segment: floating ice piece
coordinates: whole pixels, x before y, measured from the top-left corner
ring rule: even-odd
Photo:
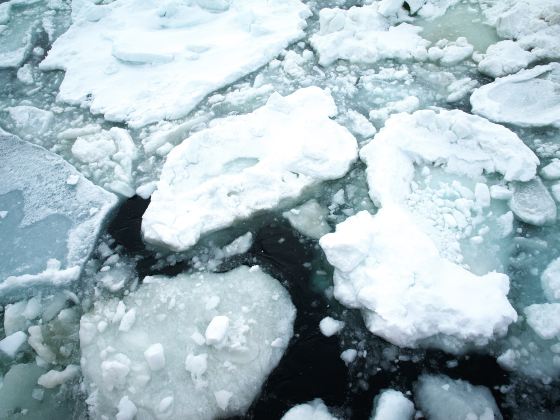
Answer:
[[[27,336],[23,331],[18,331],[5,337],[4,339],[0,340],[0,351],[9,357],[13,359],[16,355],[22,346],[27,340]]]
[[[546,303],[542,304],[534,304],[529,306],[524,309],[525,314],[527,318],[527,322],[532,329],[536,332],[539,337],[546,340],[551,339],[560,335],[560,303]]]
[[[406,60],[416,58],[427,58],[426,47],[431,43],[418,35],[422,28],[405,23],[401,23],[396,26],[392,26],[392,22],[378,11],[378,3],[358,7],[354,6],[347,10],[323,8],[319,13],[320,30],[310,38],[311,45],[319,53],[319,63],[325,67],[340,59],[358,63],[372,63],[385,59],[391,59]]]
[[[331,229],[327,222],[328,210],[324,208],[315,200],[310,200],[300,206],[292,209],[283,213],[283,215],[290,223],[292,227],[310,238],[318,239],[325,234],[330,232]]]
[[[166,246],[175,251],[183,251],[194,245],[203,234],[227,227],[236,220],[249,217],[257,211],[275,207],[284,199],[297,198],[305,188],[323,181],[343,177],[357,156],[357,142],[350,132],[330,119],[337,112],[332,96],[319,88],[311,87],[299,90],[288,96],[272,95],[266,105],[247,115],[231,117],[216,121],[212,127],[194,134],[170,152],[164,165],[156,191],[152,194],[151,203],[143,216],[142,231],[145,240],[154,244]]]
[[[344,328],[345,324],[343,321],[340,321],[330,317],[325,317],[320,321],[319,326],[321,332],[324,336],[329,337],[333,336],[339,332]]]
[[[65,102],[88,104],[92,112],[104,114],[106,119],[113,121],[127,121],[133,128],[164,119],[175,119],[187,114],[209,93],[235,81],[269,62],[292,42],[304,36],[305,20],[311,13],[308,7],[298,0],[236,0],[216,2],[166,2],[135,0],[118,0],[107,4],[96,5],[90,2],[73,2],[73,23],[69,30],[56,41],[41,65],[41,69],[61,69],[67,72],[60,88],[59,98]],[[210,6],[219,3],[225,6],[217,8]]]
[[[542,177],[543,178],[549,180],[555,180],[560,179],[560,160],[553,160],[553,161],[541,169],[540,173]]]
[[[0,294],[4,300],[10,294],[23,293],[31,286],[60,286],[67,285],[78,277],[95,243],[99,231],[108,214],[118,202],[114,195],[94,185],[61,158],[40,147],[29,144],[13,136],[0,135],[0,185],[0,208],[8,210],[7,216],[0,220],[0,253],[3,257],[3,262],[0,266]],[[71,176],[78,176],[77,185],[67,185],[67,179]]]
[[[436,43],[436,45],[428,49],[428,58],[433,61],[437,61],[442,65],[448,66],[457,64],[462,61],[472,56],[475,48],[469,43],[465,37],[460,37],[455,41],[441,40]]]
[[[509,205],[514,214],[521,220],[527,223],[538,226],[556,221],[557,211],[556,203],[538,176],[534,179],[527,182],[519,182],[513,184],[513,195],[509,202]]]
[[[352,363],[357,359],[358,353],[356,349],[350,349],[344,350],[340,355],[340,357],[344,362],[347,366],[348,365]]]
[[[494,121],[513,124],[525,127],[551,126],[560,127],[560,63],[552,63],[547,65],[537,66],[528,70],[523,70],[515,74],[500,78],[475,90],[471,96],[470,100],[473,112]]]
[[[520,47],[518,43],[510,40],[504,40],[489,46],[484,57],[478,64],[478,70],[482,73],[495,78],[504,76],[515,73],[527,67],[534,59],[533,55],[529,52]]]
[[[327,407],[321,399],[316,399],[307,403],[297,405],[293,407],[287,412],[284,415],[281,420],[337,420],[337,418],[331,415]]]
[[[68,365],[65,369],[61,371],[51,370],[44,374],[39,377],[37,381],[37,384],[45,388],[49,389],[57,387],[79,375],[80,370],[79,366],[73,365]]]
[[[24,105],[10,107],[5,110],[7,110],[14,126],[14,132],[24,139],[33,139],[38,135],[42,135],[48,132],[54,120],[54,114],[50,111],[46,111],[32,106]]]
[[[543,272],[541,276],[541,285],[543,289],[545,295],[548,301],[553,302],[560,302],[560,258],[557,258],[549,264]]]
[[[421,375],[415,389],[415,399],[419,407],[426,416],[432,420],[464,420],[474,418],[482,420],[501,420],[502,416],[492,395],[489,389],[482,386],[474,386],[467,382],[462,380],[453,380],[447,376]]]
[[[33,39],[37,30],[41,26],[40,16],[42,9],[39,12],[39,7],[34,7],[30,10],[21,10],[22,8],[26,9],[28,5],[41,2],[24,2],[17,0],[13,0],[2,3],[0,7],[0,23],[1,27],[0,36],[0,68],[6,68],[19,67],[31,52],[33,45]]]
[[[463,344],[471,342],[477,345],[484,345],[496,335],[505,335],[508,325],[517,319],[516,313],[507,299],[509,280],[506,275],[493,272],[482,276],[475,275],[460,266],[442,258],[434,243],[413,221],[408,213],[397,206],[384,205],[375,216],[363,211],[338,225],[335,233],[328,234],[320,239],[320,243],[330,263],[335,267],[334,280],[334,296],[342,303],[350,307],[361,308],[368,330],[399,346],[413,347],[427,343],[451,351],[458,351]]]
[[[166,418],[186,418],[209,419],[243,414],[259,391],[266,377],[279,361],[293,333],[295,310],[285,289],[274,279],[256,268],[240,267],[225,274],[203,273],[173,277],[147,277],[137,290],[124,297],[124,303],[114,299],[96,302],[93,311],[84,315],[81,320],[80,331],[82,369],[87,391],[96,396],[90,410],[97,416],[113,417],[125,397],[140,410],[165,414]],[[201,334],[216,315],[216,309],[207,309],[208,297],[218,297],[220,314],[229,318],[229,326],[219,346],[207,345]],[[136,310],[136,321],[127,332],[120,331],[116,315],[124,308]],[[161,349],[151,352],[145,359],[145,350],[157,342],[165,351],[165,364],[158,362]],[[282,339],[275,347],[269,344],[278,338]],[[97,326],[103,322],[105,327],[101,332]],[[155,360],[159,370],[152,371]]]
[[[415,411],[413,403],[409,399],[405,397],[403,393],[392,389],[388,389],[381,392],[376,398],[374,412],[372,413],[371,420],[412,420]]]

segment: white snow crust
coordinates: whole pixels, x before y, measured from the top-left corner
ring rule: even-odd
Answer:
[[[236,220],[247,218],[257,211],[275,207],[283,200],[297,198],[306,188],[325,180],[335,179],[343,176],[357,156],[357,142],[350,132],[330,119],[337,111],[333,99],[327,92],[315,87],[298,90],[285,98],[275,93],[264,106],[249,114],[217,120],[210,128],[195,133],[169,153],[150,204],[143,217],[142,230],[145,240],[151,243],[168,247],[175,251],[182,251],[194,245],[203,234],[227,227]]]
[[[74,104],[87,104],[93,113],[101,113],[110,121],[125,121],[136,128],[162,119],[175,119],[187,114],[208,94],[244,76],[269,62],[292,42],[304,36],[305,20],[311,13],[308,7],[298,0],[230,0],[226,1],[200,0],[194,1],[118,0],[102,4],[89,0],[74,0],[72,4],[72,25],[66,33],[57,39],[41,66],[43,70],[60,69],[67,71],[59,93],[59,99]]]

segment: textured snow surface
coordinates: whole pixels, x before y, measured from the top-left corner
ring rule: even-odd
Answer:
[[[93,418],[112,417],[118,412],[134,412],[134,406],[142,418],[189,418],[206,419],[241,414],[247,409],[258,392],[266,377],[279,361],[292,335],[295,309],[286,290],[274,279],[257,268],[240,267],[230,272],[222,274],[202,273],[171,278],[160,276],[146,278],[137,291],[131,293],[121,301],[114,299],[97,301],[94,310],[81,318],[80,339],[82,354],[82,368],[89,395],[90,413]],[[134,311],[134,321],[126,320],[130,311]]]
[[[370,420],[412,420],[415,410],[414,405],[403,393],[392,389],[388,389],[381,392],[377,398],[376,396],[375,407]]]
[[[169,153],[150,204],[143,217],[142,230],[145,241],[168,247],[175,251],[185,250],[195,244],[201,235],[228,226],[236,220],[246,218],[258,211],[275,207],[284,199],[296,199],[305,188],[323,181],[343,177],[357,156],[357,142],[350,132],[330,119],[337,111],[334,101],[328,93],[318,88],[312,87],[299,90],[288,96],[272,95],[267,104],[250,114],[225,118],[217,121],[209,128],[194,134]]]
[[[450,378],[442,375],[438,376],[434,375],[424,375],[420,377],[415,390],[415,399],[423,413],[431,420],[464,420],[468,419],[491,420],[501,420],[502,416],[489,389],[482,386],[475,386],[463,380],[453,380]]]
[[[60,88],[59,99],[70,103],[87,104],[93,113],[101,113],[110,121],[125,121],[134,126],[140,126],[163,119],[173,119],[186,115],[209,93],[224,86],[265,65],[292,42],[304,36],[305,20],[310,14],[308,7],[298,0],[251,0],[164,2],[153,0],[119,0],[99,5],[90,0],[75,0],[72,4],[72,27],[56,41],[41,65],[41,69],[61,69],[67,72]]]
[[[60,157],[38,146],[34,146],[15,137],[0,134],[0,207],[7,212],[0,222],[0,253],[3,257],[0,273],[0,290],[3,297],[12,292],[22,292],[31,286],[48,286],[65,285],[78,278],[83,265],[89,257],[103,223],[118,201],[114,195],[94,185]],[[69,178],[76,182],[68,183]]]
[[[282,418],[282,420],[337,420],[337,418],[330,414],[328,408],[321,399],[316,399],[307,403],[297,405],[291,408]]]
[[[528,70],[523,70],[515,74],[499,78],[494,81],[475,90],[470,99],[473,112],[497,122],[514,124],[525,127],[553,126],[560,127],[560,63],[552,63],[547,65],[537,66]]]

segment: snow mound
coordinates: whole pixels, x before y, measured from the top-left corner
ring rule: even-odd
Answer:
[[[488,388],[481,386],[474,386],[467,382],[462,380],[453,380],[447,376],[423,375],[419,379],[415,391],[415,399],[423,413],[431,420],[459,420],[472,419],[476,418],[482,420],[501,420],[502,416],[492,395]]]
[[[337,418],[331,415],[327,407],[321,399],[316,399],[307,403],[297,405],[293,407],[287,412],[284,415],[281,420],[337,420]]]
[[[114,195],[94,185],[80,174],[76,169],[59,157],[41,147],[29,144],[14,136],[0,135],[0,185],[0,208],[5,216],[0,219],[0,255],[4,256],[0,271],[0,294],[5,298],[8,293],[22,293],[31,286],[64,286],[77,279],[96,242],[99,231],[111,210],[116,206],[117,200]]]
[[[537,66],[529,70],[523,70],[515,74],[500,78],[475,90],[471,96],[470,100],[473,112],[497,122],[508,123],[526,127],[552,126],[560,128],[560,63],[552,63],[547,65]]]
[[[273,208],[283,200],[297,198],[305,188],[322,181],[343,177],[357,156],[357,142],[350,132],[330,119],[337,111],[332,96],[318,88],[312,87],[299,90],[288,96],[272,95],[267,104],[250,114],[217,120],[210,128],[195,133],[169,153],[150,204],[143,217],[142,230],[145,240],[154,244],[166,246],[175,251],[182,251],[194,245],[203,234],[227,227],[236,220],[249,217],[256,211]]]
[[[348,10],[323,8],[319,13],[320,30],[310,38],[311,45],[319,53],[319,63],[325,67],[340,59],[362,63],[372,63],[385,59],[393,59],[404,60],[426,58],[427,54],[426,48],[430,43],[419,35],[421,28],[405,23],[401,23],[396,26],[392,26],[392,21],[379,12],[377,3],[359,7],[352,7]]]
[[[453,351],[467,342],[482,346],[496,335],[504,335],[510,323],[517,319],[516,313],[507,299],[509,280],[505,274],[494,273],[478,276],[441,257],[434,243],[414,222],[409,214],[397,206],[388,205],[381,208],[375,216],[363,211],[338,225],[335,232],[321,237],[320,242],[329,262],[335,267],[334,278],[334,296],[348,307],[361,309],[367,326],[370,331],[399,346],[413,347],[427,343]]]
[[[386,389],[380,393],[378,397],[376,397],[374,412],[372,413],[371,420],[411,420],[415,412],[414,405],[409,399],[405,397],[403,393],[392,389]]]
[[[136,407],[141,418],[187,418],[208,419],[243,414],[258,393],[266,377],[279,361],[292,335],[295,309],[286,290],[274,279],[257,268],[240,267],[225,274],[205,273],[179,276],[172,278],[161,276],[146,278],[140,288],[120,301],[116,299],[96,302],[94,310],[81,318],[80,339],[82,354],[82,369],[89,394],[90,412],[94,418],[115,415],[120,407]]]
[[[104,114],[105,118],[112,121],[125,121],[135,128],[161,119],[175,119],[187,114],[209,93],[235,81],[269,62],[292,42],[304,36],[305,20],[311,13],[308,7],[298,0],[273,0],[187,1],[118,0],[105,4],[96,4],[90,1],[73,1],[73,23],[69,30],[55,42],[47,57],[41,64],[42,70],[59,69],[67,71],[60,88],[59,98],[65,102],[89,105],[92,112]]]

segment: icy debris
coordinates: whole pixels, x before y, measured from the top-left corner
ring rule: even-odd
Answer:
[[[321,332],[324,336],[329,337],[333,336],[339,332],[344,328],[345,324],[343,321],[336,320],[331,317],[325,317],[320,321],[319,326]]]
[[[528,70],[523,70],[515,74],[500,78],[475,90],[471,96],[470,100],[473,112],[497,122],[508,123],[526,127],[552,126],[560,127],[560,63],[552,63],[551,64],[538,66]]]
[[[118,411],[116,415],[116,420],[134,420],[135,417],[138,411],[136,405],[127,397],[129,396],[125,396],[121,398],[118,404]]]
[[[141,286],[122,300],[113,299],[96,301],[94,310],[81,318],[80,341],[82,352],[82,369],[87,390],[90,395],[90,413],[95,417],[115,415],[125,397],[140,410],[157,413],[157,417],[174,418],[178,417],[208,419],[223,416],[241,415],[249,406],[267,376],[279,361],[292,335],[295,310],[285,289],[276,280],[256,268],[240,267],[230,272],[222,274],[205,273],[179,276],[173,278],[159,276],[146,278]],[[128,331],[121,331],[119,327],[123,314],[132,309],[136,312],[136,321]],[[208,344],[201,332],[225,317],[229,319],[228,328],[207,335]],[[279,345],[270,345],[280,337]]]
[[[57,387],[79,375],[80,371],[79,366],[75,365],[67,365],[65,369],[61,371],[51,370],[44,374],[39,377],[37,381],[37,384],[45,388],[49,389]]]
[[[534,59],[532,54],[520,47],[518,43],[510,40],[505,40],[496,43],[489,46],[483,58],[478,64],[478,70],[482,73],[495,78],[504,76],[515,73],[527,67]]]
[[[287,412],[284,415],[281,420],[337,420],[337,418],[331,415],[327,407],[321,399],[316,399],[307,403],[297,405],[293,407]]]
[[[543,272],[541,276],[541,285],[543,289],[545,296],[549,302],[560,302],[560,258],[556,258],[556,259],[549,263],[545,270]]]
[[[346,349],[348,350],[344,350],[340,355],[340,358],[343,360],[346,365],[348,365],[352,363],[356,360],[358,353],[356,349]]]
[[[0,340],[0,351],[9,357],[13,359],[19,351],[22,346],[26,343],[27,339],[27,335],[22,331],[18,331],[6,336],[4,339]]]
[[[482,386],[475,386],[463,380],[454,380],[442,375],[421,375],[415,389],[415,399],[419,407],[425,415],[432,420],[464,420],[468,419],[491,420],[501,420],[502,416],[489,389]]]
[[[21,10],[21,9],[38,2],[30,2],[27,4],[18,0],[3,2],[0,7],[0,68],[17,68],[24,62],[32,50],[34,38],[41,25],[39,17],[42,10],[38,7],[32,7],[31,10]]]
[[[338,119],[341,123],[345,124],[352,133],[365,139],[373,136],[377,131],[373,125],[365,116],[358,112],[350,109],[340,117]]]
[[[332,97],[320,88],[312,87],[299,90],[288,96],[272,95],[266,105],[249,114],[217,120],[210,128],[195,133],[170,152],[162,170],[157,189],[152,195],[151,203],[143,216],[142,231],[145,240],[151,243],[168,247],[175,251],[186,250],[197,242],[201,235],[227,227],[237,220],[247,218],[259,210],[274,208],[283,200],[297,198],[305,188],[323,181],[342,177],[356,158],[358,145],[350,132],[330,119],[337,111]]]
[[[228,317],[223,315],[221,316],[215,316],[206,328],[205,337],[207,345],[220,345],[226,336],[229,327],[230,321]]]
[[[103,222],[117,203],[114,195],[94,185],[61,158],[40,147],[24,142],[13,136],[0,136],[0,178],[4,180],[0,185],[0,208],[9,210],[7,216],[0,220],[0,235],[3,239],[0,244],[0,253],[6,257],[0,268],[0,288],[3,298],[7,298],[12,294],[21,294],[31,286],[64,286],[78,278],[82,267],[90,255]],[[67,179],[71,176],[79,176],[77,185],[67,185]]]
[[[297,207],[283,213],[283,215],[290,223],[293,228],[307,236],[314,239],[318,239],[325,234],[330,232],[331,229],[327,222],[328,210],[321,206],[316,200],[312,199]]]
[[[540,338],[547,340],[554,338],[560,335],[560,303],[545,303],[543,304],[534,304],[527,307],[524,310],[528,324],[537,334]]]
[[[354,63],[373,63],[385,59],[391,59],[406,60],[427,58],[426,48],[430,43],[419,35],[421,28],[405,23],[400,23],[396,26],[391,25],[395,23],[378,12],[378,3],[359,7],[354,6],[347,10],[323,8],[319,13],[320,30],[310,38],[311,45],[319,53],[319,63],[323,66],[330,65],[339,59],[347,60]]]
[[[54,118],[54,114],[50,111],[46,111],[33,106],[23,105],[11,107],[6,108],[14,127],[14,132],[24,139],[34,141],[37,135],[42,135],[48,132],[52,125]]]
[[[369,111],[369,115],[370,119],[378,120],[383,121],[387,119],[391,114],[405,112],[412,112],[416,111],[419,107],[420,103],[419,99],[415,96],[407,96],[402,99],[390,102],[386,104],[381,108]]]
[[[560,179],[560,160],[556,159],[541,169],[540,174],[542,178],[549,180],[555,180]]]
[[[509,202],[509,205],[514,214],[522,221],[533,225],[540,226],[556,221],[557,211],[556,203],[538,176],[534,179],[527,182],[519,182],[513,183],[513,195]]]
[[[411,420],[415,412],[414,405],[409,399],[405,397],[403,393],[392,389],[386,389],[377,396],[374,405],[375,407],[370,420]]]
[[[73,23],[69,30],[56,41],[41,65],[42,69],[61,69],[67,71],[60,87],[59,98],[64,101],[89,105],[93,113],[101,113],[110,121],[127,121],[133,128],[164,119],[175,119],[187,114],[209,93],[231,83],[264,65],[276,56],[292,42],[304,36],[305,20],[311,13],[308,7],[298,0],[276,0],[263,2],[259,0],[203,1],[181,3],[134,0],[119,0],[104,4],[97,5],[90,2],[73,2]],[[224,7],[212,7],[219,4]]]
[[[448,66],[455,65],[471,57],[474,51],[474,47],[464,37],[460,37],[455,41],[449,41],[446,39],[440,40],[432,47],[428,48],[428,59],[435,62],[438,62],[442,65]]]
[[[496,335],[501,336],[507,332],[508,325],[517,319],[516,313],[508,301],[509,280],[506,275],[493,272],[482,276],[475,275],[460,266],[442,258],[434,243],[418,226],[407,212],[396,206],[387,204],[383,206],[375,216],[363,211],[338,225],[335,232],[321,238],[320,243],[330,263],[335,267],[334,280],[334,296],[346,306],[362,309],[366,325],[369,330],[396,345],[410,347],[426,344],[458,352],[463,344],[471,342],[477,345],[484,345]]]

